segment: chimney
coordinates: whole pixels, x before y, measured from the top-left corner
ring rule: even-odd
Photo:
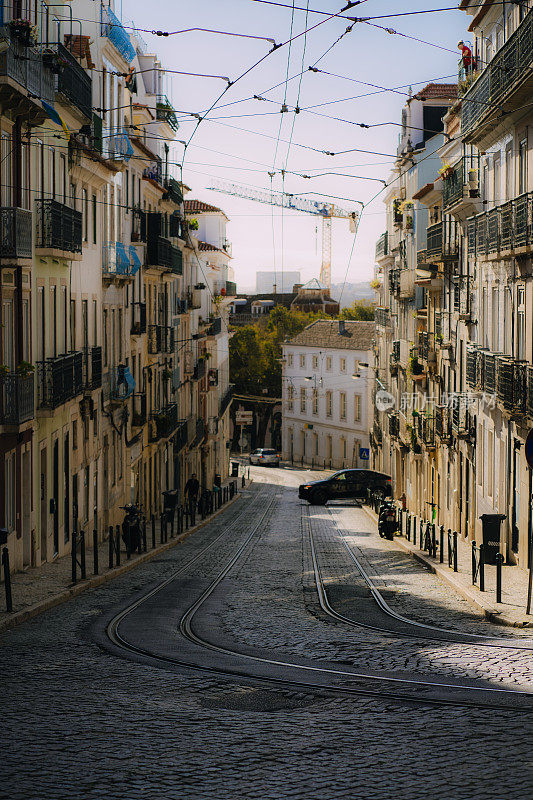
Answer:
[[[340,335],[344,335],[346,333],[345,322],[344,320],[339,320],[339,333]]]

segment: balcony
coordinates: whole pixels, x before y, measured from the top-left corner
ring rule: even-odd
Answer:
[[[399,417],[398,413],[392,413],[388,416],[389,428],[389,434],[390,438],[398,438],[400,434],[400,426]]]
[[[435,434],[435,416],[432,414],[417,412],[413,417],[414,429],[420,441],[428,448],[434,447],[436,443]]]
[[[53,72],[44,64],[41,53],[36,47],[24,45],[9,28],[9,24],[5,27],[0,27],[3,37],[10,40],[8,48],[0,53],[0,102],[3,106],[17,108],[17,114],[27,115],[33,124],[39,124],[47,117],[38,100],[43,100],[53,104],[55,93]],[[19,88],[17,92],[16,84]]]
[[[95,390],[102,386],[102,346],[94,346],[86,348],[83,354],[83,380],[84,388],[88,390]]]
[[[489,211],[469,218],[467,222],[468,244],[468,256],[475,259],[488,260],[531,253],[533,248],[533,193],[528,192]]]
[[[205,377],[206,371],[206,361],[204,358],[200,357],[196,364],[194,368],[193,377],[194,380],[200,380]]]
[[[156,119],[169,125],[174,132],[178,132],[179,125],[175,111],[170,101],[166,95],[158,95],[156,103]]]
[[[56,82],[56,91],[68,103],[73,106],[88,120],[92,120],[92,79],[67,47],[59,43],[48,45],[43,55],[43,61],[57,75]]]
[[[176,429],[180,421],[178,418],[178,408],[176,403],[173,403],[166,406],[163,410],[156,412],[151,416],[155,424],[155,433],[152,427],[152,436],[156,436],[157,440],[172,436]]]
[[[400,276],[402,269],[397,268],[393,269],[390,269],[388,277],[389,279],[389,289],[392,295],[398,296],[400,291]]]
[[[166,190],[166,194],[164,199],[174,203],[180,206],[183,202],[183,196],[182,192],[181,185],[175,178],[169,177],[164,182],[164,186]]]
[[[426,256],[427,262],[443,263],[452,260],[458,260],[460,253],[461,232],[457,221],[447,216],[443,220],[427,227],[427,241]]]
[[[132,314],[131,335],[141,335],[146,333],[147,327],[146,303],[136,301],[132,303]]]
[[[529,365],[528,364],[526,372],[526,410],[528,418],[533,419],[533,366]]]
[[[173,444],[174,442],[174,453],[184,448],[188,442],[188,420],[181,420],[178,424],[174,437]]]
[[[523,361],[518,361],[509,356],[498,355],[496,358],[496,392],[497,398],[503,409],[513,415],[525,415],[527,408],[527,362]]]
[[[169,354],[174,352],[175,338],[175,327],[150,324],[147,328],[148,353],[153,354],[164,353]]]
[[[131,42],[130,37],[117,17],[108,7],[102,7],[101,12],[101,36],[107,37],[111,42],[124,60],[129,64],[135,57],[135,50]]]
[[[148,237],[146,261],[146,266],[166,268],[170,269],[174,274],[183,275],[183,260],[182,253],[177,247],[173,246],[169,240],[161,236]]]
[[[145,393],[134,393],[132,397],[132,427],[142,427],[147,421],[147,399]]]
[[[220,401],[219,408],[219,417],[222,417],[231,403],[233,399],[234,391],[234,385],[230,384],[227,389]]]
[[[33,254],[32,249],[32,212],[27,210],[15,207],[0,207],[0,258],[32,258]]]
[[[399,273],[399,300],[406,300],[413,299],[415,295],[415,274],[414,270],[408,269],[402,269]]]
[[[122,363],[117,365],[109,367],[102,377],[102,396],[105,403],[111,403],[116,405],[120,405],[126,400],[133,395],[135,388],[135,381],[128,367]]]
[[[24,374],[16,372],[9,372],[0,375],[1,396],[0,424],[7,425],[19,425],[34,418],[35,413],[34,392],[35,380],[34,373]]]
[[[61,255],[65,253],[71,254],[80,254],[81,259],[82,247],[82,213],[71,208],[53,199],[37,199],[35,203],[37,224],[36,231],[36,248],[51,252],[37,253],[41,255]]]
[[[40,408],[54,409],[83,393],[84,386],[83,375],[83,351],[78,351],[65,354],[38,362],[38,404]]]
[[[378,239],[375,248],[375,260],[379,262],[380,260],[389,255],[388,240],[388,234],[386,230]]]
[[[103,245],[103,260],[102,264],[103,278],[109,280],[125,280],[133,277],[138,268],[137,262],[133,255],[133,245],[128,248],[121,242],[116,242]]]
[[[452,423],[450,409],[448,406],[440,406],[435,409],[435,435],[442,442],[449,442],[452,437]]]
[[[481,210],[482,205],[479,188],[479,155],[465,156],[452,166],[448,172],[443,175],[443,210],[457,219],[462,220]]]
[[[385,307],[377,307],[375,310],[375,321],[376,325],[383,327],[390,327],[391,324],[390,319],[390,310]]]
[[[501,126],[506,125],[502,117],[516,110],[530,100],[533,86],[533,10],[530,10],[517,28],[464,95],[461,108],[461,135],[483,151],[501,135]]]
[[[383,440],[383,434],[381,426],[376,422],[375,421],[372,430],[372,432],[374,440],[377,444],[381,444]]]
[[[212,322],[206,332],[207,336],[214,337],[222,333],[222,317],[216,317]]]
[[[225,296],[229,297],[232,296],[237,296],[236,283],[231,281],[226,281],[225,284]]]
[[[482,384],[483,380],[482,376],[483,354],[477,347],[471,346],[467,346],[466,361],[466,374],[465,376],[467,385],[472,389],[477,390]]]

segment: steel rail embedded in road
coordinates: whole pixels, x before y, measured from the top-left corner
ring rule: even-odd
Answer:
[[[332,612],[337,618],[342,616],[342,621],[353,626],[367,629],[394,637],[405,637],[458,644],[465,644],[471,647],[495,648],[509,650],[533,651],[533,641],[509,644],[502,640],[498,640],[484,634],[474,634],[442,628],[438,626],[413,620],[392,610],[356,556],[353,552],[340,528],[339,530],[340,538],[350,558],[354,563],[362,578],[367,585],[375,601],[384,614],[405,625],[417,629],[411,632],[395,630],[389,627],[373,625],[363,621],[341,615],[329,606]],[[312,538],[311,523],[309,523],[309,535],[311,539],[311,547],[313,554],[315,551],[314,544]],[[326,509],[337,524],[331,509]],[[443,634],[438,636],[432,635],[428,632]],[[327,597],[325,588],[323,588],[324,595]],[[307,507],[307,513],[309,518],[309,507]],[[463,636],[466,641],[462,641]]]
[[[313,683],[307,680],[260,674],[252,674],[243,667],[211,666],[156,652],[149,648],[131,644],[118,631],[121,620],[166,586],[180,574],[195,564],[227,531],[222,533],[191,560],[170,577],[115,616],[106,628],[109,639],[122,650],[146,657],[152,662],[163,667],[171,665],[213,675],[242,679],[280,688],[318,692],[323,695],[365,696],[378,700],[436,706],[459,706],[531,713],[533,708],[516,704],[518,700],[531,697],[528,692],[487,687],[476,687],[445,682],[416,680],[309,665],[252,655],[212,643],[193,630],[192,623],[195,615],[239,560],[272,510],[276,498],[272,498],[260,516],[255,520],[252,529],[230,559],[203,593],[182,615],[179,628],[183,636],[201,648],[268,667],[280,668],[323,678],[338,678],[346,680],[367,682],[367,686],[349,686],[330,683]],[[456,697],[437,697],[422,693],[427,690],[434,691],[454,690]],[[482,701],[481,694],[506,699],[507,703]],[[394,687],[396,691],[385,691],[381,688],[372,688],[368,683],[379,683]],[[228,528],[228,531],[236,525],[244,513],[250,511],[248,506]],[[475,700],[461,696],[465,693],[478,695],[479,699]],[[407,692],[399,692],[399,687],[407,688]],[[262,504],[262,494],[257,498]]]

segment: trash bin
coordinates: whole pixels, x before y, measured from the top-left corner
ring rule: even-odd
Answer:
[[[222,483],[221,476],[220,474],[215,474],[214,479],[214,486],[220,488]]]
[[[506,515],[500,514],[482,514],[480,518],[482,522],[482,531],[484,555],[484,563],[491,565],[497,565],[497,555],[500,551],[500,534],[501,522],[506,519]]]
[[[178,489],[168,490],[163,492],[164,504],[164,511],[174,511],[178,501]]]
[[[232,461],[231,464],[232,471],[231,472],[231,477],[238,477],[239,466],[239,462]]]

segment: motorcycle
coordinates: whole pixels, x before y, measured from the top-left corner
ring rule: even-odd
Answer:
[[[391,501],[383,501],[380,507],[378,519],[378,532],[380,537],[392,540],[396,531],[398,530],[398,522],[395,507]]]
[[[142,514],[141,509],[133,504],[128,504],[120,508],[125,511],[125,517],[122,524],[122,539],[126,547],[127,552],[132,553],[136,551],[141,552],[141,520]]]

